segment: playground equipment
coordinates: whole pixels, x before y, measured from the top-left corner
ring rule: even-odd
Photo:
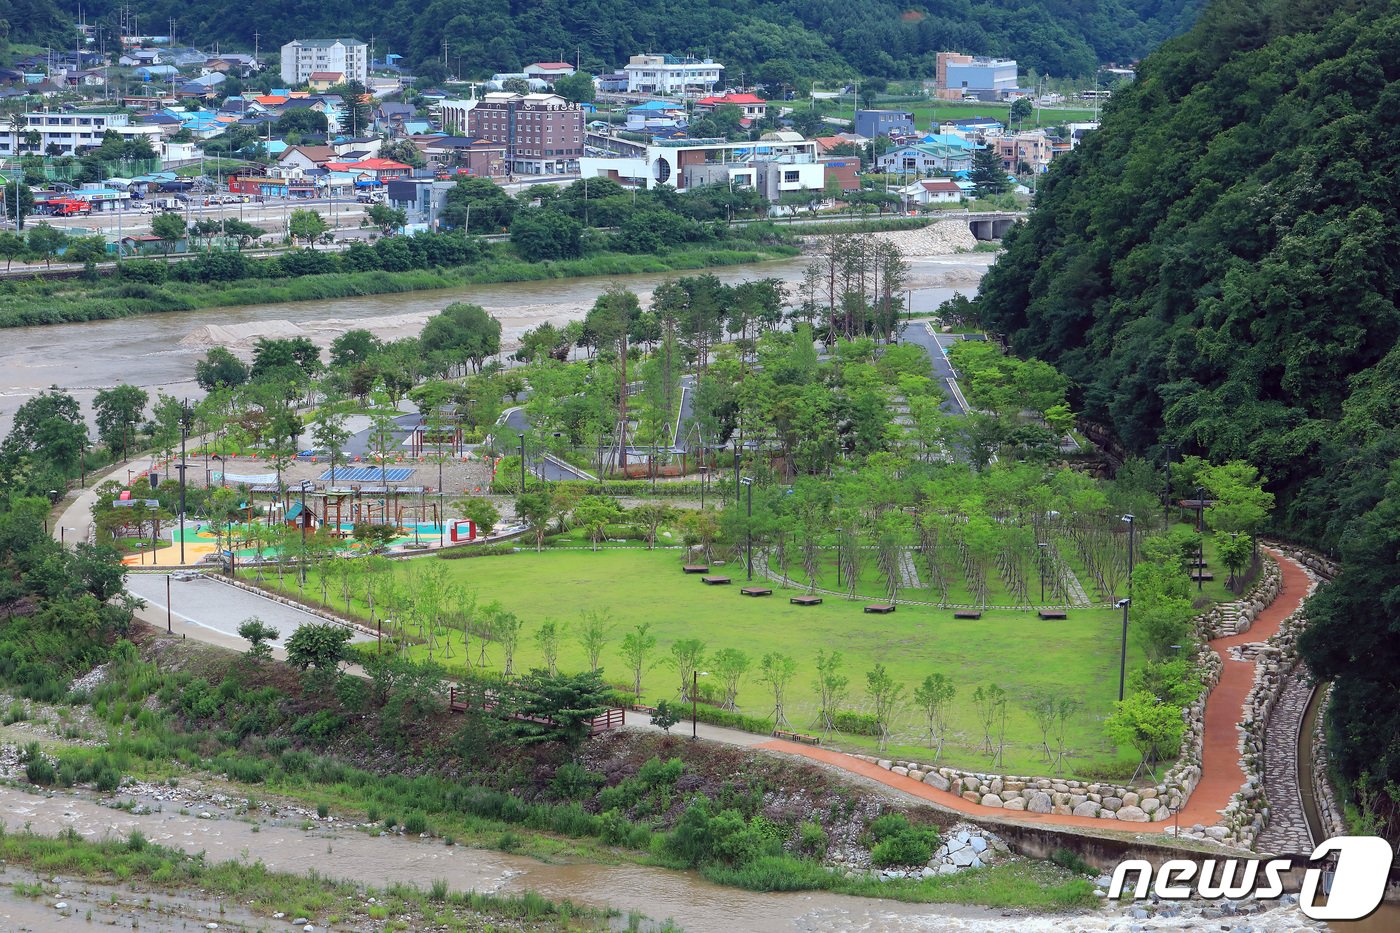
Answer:
[[[458,519],[453,521],[450,527],[450,540],[455,543],[475,540],[477,536],[477,528],[473,521],[466,519]]]

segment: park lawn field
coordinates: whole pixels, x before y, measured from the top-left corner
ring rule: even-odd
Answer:
[[[754,668],[742,684],[737,697],[741,712],[763,717],[772,713],[772,697],[757,679],[757,660],[768,651],[792,655],[798,668],[787,697],[788,718],[795,729],[814,729],[818,707],[814,665],[818,649],[841,650],[851,683],[846,708],[869,711],[864,675],[879,661],[910,691],[930,673],[941,672],[952,679],[958,691],[949,711],[951,731],[942,762],[985,770],[991,761],[980,749],[982,733],[971,698],[978,685],[998,684],[1009,693],[1003,772],[1039,775],[1046,770],[1038,731],[1024,704],[1037,691],[1078,698],[1082,706],[1071,727],[1067,747],[1073,750],[1071,769],[1080,776],[1103,776],[1131,769],[1136,759],[1131,749],[1117,750],[1103,737],[1101,723],[1117,696],[1121,615],[1112,609],[1072,610],[1067,621],[1042,621],[1032,611],[988,610],[981,620],[953,620],[951,610],[903,605],[892,615],[863,614],[863,602],[828,597],[820,607],[798,607],[787,602],[796,592],[776,588],[772,597],[741,596],[745,580],[741,563],[711,568],[734,579],[729,586],[707,586],[695,575],[682,574],[680,551],[617,548],[599,552],[565,550],[443,561],[450,582],[472,586],[481,605],[495,599],[524,622],[516,654],[517,670],[539,665],[542,657],[533,636],[545,619],[570,627],[588,610],[606,611],[614,626],[601,662],[608,681],[631,688],[631,677],[618,652],[622,634],[642,622],[650,622],[659,642],[643,681],[644,701],[677,698],[680,684],[666,661],[671,643],[683,638],[701,638],[708,652],[734,647],[749,654]],[[922,719],[908,704],[893,722],[892,737],[908,757],[930,758]],[[433,659],[459,671],[464,664],[460,630],[441,638]],[[563,671],[586,668],[585,654],[567,632],[561,642],[558,663]],[[393,572],[405,576],[421,572],[429,558],[393,563]],[[487,651],[488,667],[501,670],[503,651],[494,642]],[[873,739],[841,736],[838,745],[873,748]],[[1129,667],[1142,663],[1141,650],[1130,640]],[[453,656],[444,658],[442,640],[453,642]],[[426,645],[413,648],[415,656],[427,658]],[[367,618],[367,608],[361,601],[354,611]],[[306,594],[319,593],[319,584],[310,582]]]
[[[1009,117],[1009,104],[992,102],[930,101],[877,102],[876,107],[913,112],[916,127],[921,131],[927,131],[936,123],[982,118],[995,119],[1006,125]],[[1092,104],[1087,107],[1039,108],[1038,115],[1034,112],[1022,122],[1024,128],[1061,126],[1067,123],[1093,121],[1095,112]],[[849,98],[840,104],[826,103],[822,110],[834,117],[850,120],[851,106]]]

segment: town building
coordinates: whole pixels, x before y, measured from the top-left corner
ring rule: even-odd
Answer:
[[[598,90],[602,93],[609,93],[618,94],[625,93],[628,89],[629,77],[626,72],[620,71],[600,76],[597,80]]]
[[[956,100],[971,98],[990,101],[1002,99],[1017,89],[1018,66],[1016,60],[967,55],[951,52],[941,52],[936,55],[935,94],[942,100]]]
[[[858,190],[862,187],[859,175],[861,168],[861,159],[857,156],[827,156],[819,154],[819,160],[824,167],[824,185],[830,188],[834,184],[839,191],[844,192]]]
[[[873,139],[879,136],[892,136],[902,134],[912,134],[917,132],[913,112],[892,110],[869,109],[856,111],[854,129],[855,133],[868,139]]]
[[[477,100],[444,100],[440,106],[443,130],[447,133],[507,144],[507,174],[565,174],[575,171],[579,160],[584,154],[584,127],[586,112],[582,107],[558,95],[545,93],[519,94],[507,92],[492,92]]]
[[[551,88],[558,78],[574,75],[575,67],[565,62],[537,62],[525,67],[523,72],[527,79],[534,79],[542,81]]]
[[[130,126],[129,115],[123,112],[89,111],[27,112],[0,124],[0,156],[12,156],[31,151],[46,153],[54,146],[59,155],[76,155],[87,149],[100,146],[107,132],[111,130],[124,138],[145,137],[158,154],[161,150],[162,131],[158,125]],[[25,140],[30,132],[38,132],[40,139],[37,147],[31,150]]]
[[[298,39],[283,45],[281,49],[281,79],[291,85],[300,85],[308,82],[314,73],[338,73],[347,81],[353,80],[363,83],[368,77],[368,45],[350,37],[326,39]]]
[[[429,177],[404,177],[391,180],[385,185],[386,199],[390,207],[404,212],[406,220],[405,227],[406,232],[436,228],[441,213],[446,204],[447,193],[455,187],[456,182],[452,180],[440,180]]]
[[[724,66],[709,59],[699,59],[669,55],[632,55],[623,70],[628,76],[627,92],[663,96],[707,96],[719,82]]]
[[[927,175],[935,173],[949,174],[970,171],[975,146],[964,140],[959,140],[957,144],[941,142],[922,142],[893,149],[876,159],[877,170],[885,173]]]
[[[425,157],[447,167],[454,168],[461,174],[484,177],[501,177],[507,174],[507,146],[503,143],[469,137],[455,136],[440,136],[429,139],[423,150]]]
[[[583,178],[606,177],[628,187],[658,188],[669,187],[682,192],[713,184],[753,188],[775,203],[785,194],[824,190],[825,166],[818,158],[816,144],[793,132],[767,133],[757,142],[730,142],[720,139],[689,139],[658,141],[646,147],[645,154],[639,157],[580,159],[580,170]]]
[[[1067,152],[1071,147],[1068,142],[1061,143],[1058,137],[1052,137],[1040,129],[989,139],[987,143],[996,149],[1002,168],[1015,174],[1033,173],[1038,174],[1047,171],[1050,163],[1058,152]]]
[[[896,191],[905,199],[905,203],[911,206],[924,206],[960,203],[964,196],[962,188],[955,182],[949,179],[921,179]]]
[[[697,114],[709,113],[721,106],[728,105],[738,107],[745,121],[762,120],[766,114],[768,102],[762,98],[750,93],[728,93],[723,95],[705,97],[695,101],[694,109]]]

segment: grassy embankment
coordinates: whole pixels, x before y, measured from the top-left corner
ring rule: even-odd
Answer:
[[[28,867],[43,874],[186,896],[197,890],[202,897],[233,899],[254,913],[269,916],[279,911],[290,917],[328,918],[331,925],[388,923],[385,929],[419,929],[428,926],[453,933],[494,929],[498,922],[518,929],[541,930],[600,931],[613,929],[606,912],[565,902],[552,902],[533,892],[511,895],[449,891],[445,883],[435,880],[426,891],[414,885],[392,884],[380,889],[322,877],[313,869],[304,874],[268,870],[260,861],[210,862],[151,842],[137,829],[121,840],[88,841],[71,828],[56,837],[6,832],[0,826],[0,857],[7,866]],[[42,883],[14,883],[16,895],[53,898],[57,891]]]
[[[818,649],[842,651],[851,688],[845,707],[868,712],[864,675],[879,661],[910,691],[930,673],[943,672],[959,690],[949,712],[950,734],[942,762],[979,770],[990,766],[972,696],[978,686],[996,683],[1009,692],[1004,759],[999,770],[1010,773],[1043,773],[1049,768],[1040,749],[1040,735],[1024,703],[1037,690],[1076,696],[1084,703],[1068,734],[1069,770],[1079,776],[1109,776],[1134,767],[1136,755],[1107,741],[1099,724],[1118,694],[1119,613],[1111,609],[1071,609],[1068,620],[1046,622],[1030,611],[988,610],[980,620],[955,620],[951,609],[903,605],[892,615],[864,614],[861,602],[829,597],[818,607],[793,607],[780,587],[770,598],[748,598],[738,592],[745,579],[742,564],[714,569],[735,579],[731,586],[704,586],[697,577],[681,574],[678,552],[614,547],[602,552],[560,550],[445,562],[449,582],[473,587],[480,605],[495,599],[525,622],[514,657],[518,670],[541,664],[543,658],[533,636],[540,623],[551,618],[567,627],[586,609],[606,610],[614,625],[602,662],[609,681],[630,687],[631,677],[618,652],[622,634],[648,621],[659,642],[642,680],[644,700],[675,699],[679,685],[665,663],[671,644],[682,638],[700,638],[710,652],[729,647],[745,650],[754,665],[738,693],[741,710],[761,719],[772,712],[772,696],[757,677],[757,661],[767,652],[792,655],[799,668],[786,696],[787,715],[795,729],[814,729],[818,710],[815,661]],[[931,757],[922,717],[906,704],[893,724],[890,754],[918,759]],[[585,651],[566,633],[560,642],[558,664],[564,670],[586,669]],[[440,647],[434,659],[457,671],[464,669],[460,630],[440,637],[456,642],[454,656],[444,659]],[[854,749],[874,749],[874,738],[842,735],[837,744]],[[492,643],[487,650],[487,669],[499,671],[504,660],[501,645]],[[1135,634],[1129,634],[1129,669],[1143,661]],[[394,563],[393,572],[401,577],[419,571],[421,564]],[[313,571],[304,595],[314,600],[321,590]],[[368,604],[352,598],[352,612],[368,620]],[[334,610],[345,611],[336,583],[331,587]],[[299,591],[290,575],[281,588],[295,597]],[[873,570],[861,588],[877,595]],[[824,568],[822,582],[834,587],[834,572]],[[277,588],[277,579],[267,571],[262,585]],[[426,646],[413,647],[414,657],[428,658]]]
[[[796,247],[737,243],[708,248],[693,247],[655,255],[600,253],[577,259],[528,264],[498,249],[488,260],[464,267],[396,272],[378,271],[301,276],[289,279],[247,279],[229,283],[191,283],[169,282],[157,286],[103,279],[93,283],[82,279],[13,281],[0,284],[0,328],[119,318],[143,314],[254,304],[332,299],[507,282],[695,270],[793,257]]]

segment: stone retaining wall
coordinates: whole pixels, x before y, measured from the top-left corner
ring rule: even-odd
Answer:
[[[1328,771],[1328,757],[1326,752],[1325,717],[1331,697],[1332,687],[1329,683],[1320,699],[1313,739],[1314,757],[1312,773],[1309,777],[1313,784],[1314,796],[1324,832],[1327,837],[1347,834],[1348,827],[1343,810],[1339,802]]]
[[[1186,727],[1177,761],[1156,785],[1137,786],[1034,776],[1003,775],[962,770],[913,761],[898,761],[865,755],[851,756],[960,796],[969,801],[993,809],[1081,816],[1129,822],[1161,822],[1182,808],[1200,780],[1205,703],[1221,675],[1223,664],[1213,650],[1201,652],[1202,680],[1206,690],[1185,710]],[[1246,631],[1261,610],[1279,594],[1283,577],[1275,561],[1264,553],[1262,572],[1250,590],[1238,601],[1213,608],[1196,617],[1195,624],[1200,637],[1218,638],[1211,630]],[[1223,831],[1212,828],[1210,838],[1222,837]]]

